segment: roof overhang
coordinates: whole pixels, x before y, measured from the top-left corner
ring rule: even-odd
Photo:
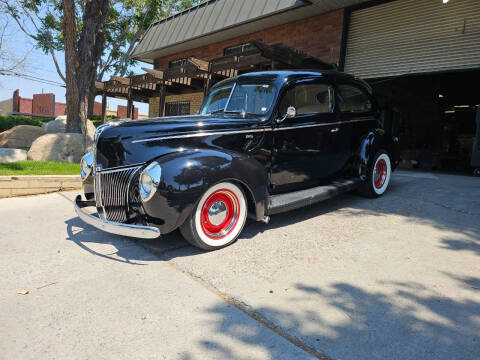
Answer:
[[[364,3],[370,0],[280,0],[276,1],[266,0],[211,0],[151,25],[134,51],[132,58],[152,64],[156,58],[167,56],[252,33],[273,27],[335,10]]]

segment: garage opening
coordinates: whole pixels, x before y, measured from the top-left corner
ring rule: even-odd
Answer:
[[[375,79],[369,79],[382,111],[382,120],[387,131],[400,139],[402,162],[401,166],[404,168],[451,172],[470,173],[480,166],[480,93],[479,89],[480,79],[480,71],[459,71],[451,72],[424,74]]]

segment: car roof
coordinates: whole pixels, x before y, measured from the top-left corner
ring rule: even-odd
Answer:
[[[255,78],[255,79],[260,78],[264,80],[277,81],[280,79],[288,80],[305,77],[317,77],[334,78],[359,82],[371,92],[371,88],[366,82],[347,73],[333,70],[320,71],[310,70],[281,70],[277,71],[264,71],[247,73],[226,79],[214,85],[211,89],[240,80],[247,80]]]

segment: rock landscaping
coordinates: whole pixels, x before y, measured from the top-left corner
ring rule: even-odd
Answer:
[[[4,148],[0,148],[0,162],[13,162],[27,160],[27,153],[26,151],[22,149]]]
[[[69,133],[65,133],[67,120],[67,116],[60,116],[53,120],[46,122],[41,126],[25,125],[18,125],[0,133],[0,162],[13,162],[25,160],[49,161],[75,163],[79,161],[87,149],[93,144],[94,134],[96,128],[92,121],[87,120],[87,131],[86,140],[83,134]],[[27,149],[28,153],[24,149]]]
[[[29,148],[35,140],[46,133],[41,127],[28,125],[19,125],[0,133],[0,148]]]
[[[67,117],[63,115],[64,116],[59,116],[54,120],[48,122],[42,125],[42,127],[48,134],[55,133],[65,133],[66,127]],[[87,121],[87,134],[90,140],[93,142],[94,133],[96,128],[92,121],[88,120]]]
[[[84,135],[71,133],[58,133],[54,134],[47,134],[40,137],[34,141],[26,157],[30,160],[45,161],[51,161],[75,163],[80,161],[85,152]]]

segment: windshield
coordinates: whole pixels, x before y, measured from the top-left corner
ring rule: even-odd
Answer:
[[[242,84],[236,83],[217,88],[209,93],[200,113],[204,115],[219,112],[243,113],[247,114],[262,115],[268,112],[273,103],[275,95],[275,89],[273,85],[267,84]]]

